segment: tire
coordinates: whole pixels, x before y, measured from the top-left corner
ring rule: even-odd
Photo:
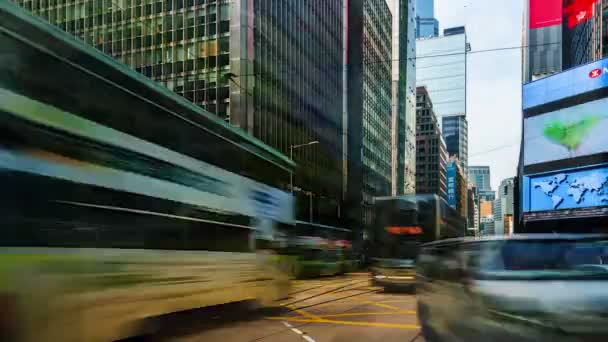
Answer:
[[[430,315],[429,310],[427,306],[418,302],[417,305],[418,318],[420,322],[422,336],[426,342],[443,342],[443,340],[431,326],[426,323],[430,320]]]

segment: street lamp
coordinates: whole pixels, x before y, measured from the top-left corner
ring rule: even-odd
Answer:
[[[318,144],[319,144],[319,141],[315,140],[316,141],[311,141],[307,143],[295,145],[290,145],[289,150],[290,148],[290,158],[293,162],[293,150],[295,149],[313,145]],[[293,186],[293,173],[294,172],[290,173],[290,185],[291,193],[293,194],[294,191]]]

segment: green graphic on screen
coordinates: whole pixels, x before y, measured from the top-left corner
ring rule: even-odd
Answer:
[[[590,136],[590,132],[600,121],[602,117],[595,115],[593,116],[588,116],[578,121],[565,123],[559,120],[554,120],[547,123],[544,128],[543,135],[550,140],[567,148],[569,151],[574,152],[581,143]]]

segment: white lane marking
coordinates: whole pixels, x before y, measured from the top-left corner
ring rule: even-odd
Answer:
[[[303,335],[303,337],[302,335],[303,339],[309,342],[316,342],[316,341],[307,335]]]
[[[316,342],[314,339],[307,335],[305,333],[298,329],[293,327],[290,323],[283,321],[282,322],[283,324],[291,330],[302,337],[302,338],[308,342]]]

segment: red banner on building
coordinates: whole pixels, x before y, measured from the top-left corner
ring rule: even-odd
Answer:
[[[529,25],[530,29],[534,29],[562,24],[562,0],[530,0],[529,3],[530,7],[529,16]]]

